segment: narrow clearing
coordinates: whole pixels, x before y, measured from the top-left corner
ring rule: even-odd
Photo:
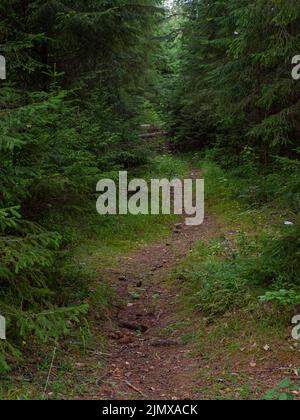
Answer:
[[[178,320],[178,290],[171,289],[167,281],[169,275],[180,263],[193,247],[197,241],[208,239],[217,231],[218,227],[215,221],[208,216],[203,225],[195,227],[188,227],[183,224],[175,225],[173,235],[167,240],[144,248],[127,258],[121,258],[120,265],[122,271],[110,270],[107,274],[111,284],[117,291],[123,305],[116,310],[111,321],[106,326],[106,332],[109,342],[107,350],[106,369],[102,377],[98,380],[99,392],[90,398],[100,399],[118,400],[129,399],[175,399],[194,399],[202,397],[196,391],[194,376],[195,372],[194,360],[189,356],[191,348],[182,344],[180,338],[182,331],[174,331],[169,327]]]

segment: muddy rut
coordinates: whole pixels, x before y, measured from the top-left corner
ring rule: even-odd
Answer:
[[[90,397],[96,399],[120,400],[131,399],[153,400],[157,399],[161,400],[196,399],[201,397],[201,390],[197,389],[195,381],[195,361],[190,355],[192,349],[188,346],[182,344],[181,337],[184,331],[172,329],[172,324],[178,320],[178,296],[180,292],[180,283],[172,288],[167,283],[169,276],[191,250],[197,241],[209,239],[217,229],[216,222],[207,215],[204,224],[196,227],[187,227],[182,223],[174,226],[174,231],[168,239],[141,249],[129,257],[121,257],[120,266],[122,270],[110,270],[107,277],[121,299],[121,306],[115,309],[111,319],[106,326],[106,334],[108,341],[107,355],[105,362],[106,370],[98,380],[97,394]]]

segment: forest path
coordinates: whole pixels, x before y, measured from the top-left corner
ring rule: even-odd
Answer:
[[[208,239],[215,235],[218,230],[217,222],[207,214],[204,222],[201,226],[189,227],[182,224],[174,226],[174,230],[169,239],[143,248],[139,250],[129,257],[122,257],[119,264],[123,271],[112,269],[108,270],[106,277],[121,299],[122,305],[113,311],[112,318],[105,328],[108,341],[106,352],[105,368],[98,380],[96,394],[88,397],[92,399],[124,400],[128,399],[167,400],[187,399],[192,400],[201,397],[197,392],[195,380],[195,360],[189,356],[192,350],[191,346],[182,344],[181,337],[184,332],[181,328],[173,328],[174,324],[186,321],[179,319],[180,310],[178,300],[180,284],[170,286],[169,278],[171,273],[176,269],[192,249],[196,242]],[[200,177],[199,172],[192,171],[191,177]]]

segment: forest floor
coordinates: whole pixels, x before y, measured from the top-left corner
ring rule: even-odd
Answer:
[[[247,399],[260,399],[271,389],[276,398],[287,398],[291,391],[296,398],[300,391],[289,382],[292,378],[297,384],[299,352],[297,344],[290,341],[290,331],[284,322],[277,326],[278,315],[267,308],[266,313],[254,315],[247,302],[240,312],[234,309],[216,321],[207,321],[200,311],[189,310],[184,297],[185,289],[180,273],[189,261],[198,258],[197,246],[209,248],[211,242],[223,235],[232,234],[231,227],[208,206],[204,223],[196,227],[188,227],[183,223],[176,223],[170,236],[141,247],[129,255],[120,257],[117,266],[106,269],[105,279],[117,292],[118,302],[108,316],[104,330],[107,339],[103,363],[100,369],[92,374],[93,387],[87,387],[79,399],[148,400]],[[86,366],[97,365],[92,358],[79,365],[84,371]],[[199,171],[192,170],[192,177],[199,175]],[[285,377],[284,386],[276,388]]]
[[[91,339],[82,337],[83,351],[78,351],[78,342],[71,339],[61,343],[56,352],[49,352],[32,358],[32,365],[27,367],[28,373],[14,375],[13,391],[9,391],[9,398],[31,398],[95,400],[147,400],[260,399],[271,389],[276,398],[287,398],[286,389],[298,398],[299,390],[289,383],[299,384],[299,344],[291,339],[291,329],[289,313],[287,319],[268,306],[262,308],[256,296],[249,304],[245,296],[245,304],[239,309],[231,308],[225,315],[208,319],[201,311],[201,307],[190,306],[189,301],[198,290],[189,286],[181,273],[202,265],[204,248],[207,258],[214,258],[219,251],[221,237],[234,246],[235,236],[244,231],[252,237],[254,228],[259,231],[269,224],[267,213],[261,220],[261,213],[251,214],[251,229],[235,203],[229,203],[226,198],[221,204],[221,213],[231,214],[230,218],[220,217],[216,203],[207,202],[205,220],[201,226],[187,227],[182,219],[173,218],[164,220],[141,219],[134,217],[127,220],[121,239],[112,232],[110,242],[90,240],[76,256],[80,260],[93,265],[97,272],[97,281],[106,286],[101,293],[107,293],[110,303],[97,312],[97,305],[91,307]],[[201,176],[199,170],[191,169],[191,177]],[[146,235],[138,240],[138,236],[146,231]],[[285,378],[283,386],[275,388]],[[155,236],[149,234],[156,229]],[[35,359],[40,360],[38,368]]]
[[[216,221],[210,217],[206,217],[204,225],[196,227],[189,227],[181,223],[174,225],[174,231],[167,241],[162,241],[143,248],[128,257],[121,258],[120,265],[122,272],[118,269],[108,270],[107,274],[112,285],[123,303],[122,307],[118,308],[112,316],[111,322],[108,322],[105,329],[109,341],[106,351],[109,355],[106,359],[106,368],[98,382],[99,386],[96,394],[85,396],[90,399],[164,399],[168,400],[193,399],[200,397],[197,393],[195,379],[195,361],[191,356],[191,347],[182,343],[180,329],[175,328],[180,311],[179,304],[179,291],[170,285],[169,279],[171,274],[193,248],[196,242],[209,239],[218,229]]]

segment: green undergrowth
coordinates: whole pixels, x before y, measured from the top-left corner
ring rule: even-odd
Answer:
[[[289,366],[298,355],[298,343],[293,341],[289,329],[293,315],[299,311],[298,301],[299,269],[299,240],[297,222],[297,216],[288,208],[266,202],[262,205],[247,203],[240,195],[243,181],[211,161],[203,161],[200,166],[206,182],[206,214],[215,218],[215,232],[197,244],[175,275],[175,281],[179,283],[183,293],[183,308],[187,322],[184,340],[195,342],[198,353],[202,355],[205,367],[199,374],[206,384],[211,383],[207,390],[207,397],[224,399],[237,398],[260,398],[274,383],[251,381],[239,374],[231,385],[219,385],[211,373],[212,365],[216,371],[214,375],[223,375],[236,369],[244,371],[259,369],[260,365],[276,364],[277,359],[285,366]],[[294,224],[285,225],[286,220],[292,220]],[[240,392],[246,385],[248,392]],[[196,314],[199,319],[195,325]]]
[[[73,303],[75,305],[82,304],[86,312],[72,323],[72,319],[65,325],[58,325],[56,329],[66,327],[65,335],[55,338],[43,343],[32,340],[25,340],[21,343],[22,353],[6,355],[7,361],[11,369],[2,376],[0,382],[0,399],[8,399],[57,398],[77,396],[92,387],[88,378],[84,378],[79,372],[83,369],[86,375],[86,368],[78,369],[75,364],[80,360],[85,359],[91,364],[95,363],[93,357],[96,347],[100,353],[105,347],[102,334],[103,323],[109,315],[110,308],[118,299],[107,278],[107,270],[113,268],[122,270],[121,257],[129,256],[131,252],[147,244],[167,237],[172,230],[177,217],[160,215],[156,216],[149,215],[101,216],[96,213],[96,194],[95,201],[82,202],[78,209],[72,207],[72,212],[67,208],[56,213],[52,210],[48,216],[47,223],[51,224],[53,230],[63,233],[64,251],[60,251],[60,257],[57,261],[57,267],[53,267],[53,272],[58,273],[55,286],[62,305]],[[152,178],[183,178],[188,172],[189,165],[186,159],[165,154],[154,158],[147,166],[129,174],[130,178],[139,177],[148,180]],[[51,373],[46,392],[44,392],[54,349],[56,349],[55,370]],[[117,179],[117,173],[110,173],[111,177]],[[100,356],[99,369],[100,374],[102,369]],[[74,381],[79,383],[74,388]]]

